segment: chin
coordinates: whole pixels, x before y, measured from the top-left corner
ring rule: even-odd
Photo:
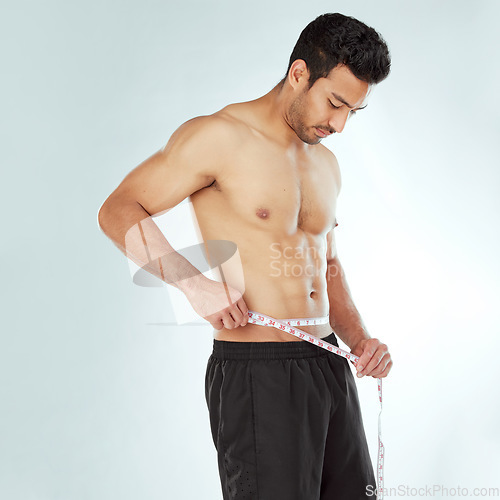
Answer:
[[[311,145],[319,144],[323,138],[316,136],[315,137],[308,141],[304,141]]]
[[[304,127],[300,127],[300,129],[299,130],[295,129],[295,132],[299,139],[303,142],[310,145],[314,145],[320,143],[322,138],[318,136],[315,132],[311,132],[311,134],[307,133],[310,132]]]
[[[304,134],[300,135],[297,136],[305,143],[310,145],[314,145],[320,143],[322,138],[317,136],[316,134],[312,135],[313,136],[308,136]]]
[[[313,131],[309,141],[307,141],[310,145],[318,144],[325,138],[323,137],[322,137],[317,134],[316,133],[314,129],[313,130]]]

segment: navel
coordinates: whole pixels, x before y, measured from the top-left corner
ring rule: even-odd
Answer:
[[[270,211],[267,209],[263,208],[259,208],[256,212],[256,214],[259,218],[264,219],[268,219],[270,215]]]

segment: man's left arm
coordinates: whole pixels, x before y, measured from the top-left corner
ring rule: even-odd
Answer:
[[[330,325],[334,331],[359,359],[356,367],[358,378],[367,375],[377,378],[386,377],[393,364],[387,345],[382,343],[377,338],[371,338],[353,301],[347,281],[336,251],[333,227],[327,235],[327,270],[326,275],[327,287],[330,309],[329,313]]]

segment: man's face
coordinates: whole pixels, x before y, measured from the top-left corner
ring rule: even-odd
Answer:
[[[370,85],[356,78],[346,66],[340,65],[332,69],[327,78],[319,78],[308,91],[306,82],[296,89],[297,94],[291,103],[288,112],[288,120],[298,137],[304,142],[311,145],[319,143],[321,139],[334,132],[341,133],[348,118],[361,107],[370,90]]]

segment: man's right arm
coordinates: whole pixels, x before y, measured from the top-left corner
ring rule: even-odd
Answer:
[[[210,280],[204,276],[188,261],[174,250],[151,218],[174,207],[193,193],[211,184],[220,174],[221,169],[227,161],[227,150],[220,147],[222,141],[226,142],[230,125],[220,118],[209,116],[203,116],[188,121],[176,130],[165,147],[158,151],[130,172],[101,206],[98,216],[99,225],[103,231],[125,255],[142,268],[184,292],[196,311],[216,328],[230,328],[245,324],[247,309],[239,292],[226,285]]]

